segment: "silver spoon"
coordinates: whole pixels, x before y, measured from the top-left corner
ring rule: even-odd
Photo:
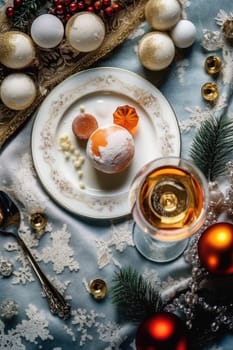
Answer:
[[[66,302],[64,298],[51,283],[44,274],[35,260],[30,251],[22,239],[19,235],[18,231],[20,224],[21,218],[20,213],[18,208],[11,198],[4,192],[0,190],[0,227],[3,230],[0,230],[0,234],[13,236],[15,238],[25,254],[33,269],[41,284],[43,290],[47,298],[51,312],[55,314],[64,319],[68,319],[71,315],[71,308]],[[7,231],[4,230],[7,229]]]

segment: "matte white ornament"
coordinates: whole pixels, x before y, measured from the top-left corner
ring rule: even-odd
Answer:
[[[16,110],[24,110],[32,104],[35,99],[36,95],[36,89],[34,81],[27,75],[23,73],[13,73],[4,78],[0,87],[0,96],[2,101],[9,109]]]
[[[175,46],[178,48],[187,48],[191,46],[194,42],[196,38],[196,28],[194,24],[191,21],[187,20],[180,20],[176,25],[171,31],[171,37],[174,42]]]
[[[33,42],[30,37],[26,34],[22,32],[18,31],[10,31],[4,33],[0,35],[0,62],[5,66],[12,69],[21,69],[26,67],[30,65],[34,62],[36,55],[35,47]]]
[[[139,40],[138,53],[139,59],[142,65],[146,68],[153,71],[158,71],[166,68],[170,65],[174,58],[175,54],[175,47],[173,42],[169,35],[163,32],[159,32],[150,32],[144,35],[140,41]]]
[[[102,19],[98,16],[92,13],[86,12],[81,12],[71,17],[67,23],[65,32],[68,43],[76,50],[80,52],[89,52],[95,50],[101,46],[105,37],[105,25]]]
[[[33,22],[31,26],[31,35],[33,40],[39,47],[48,49],[56,47],[62,41],[64,34],[64,28],[63,24],[59,18],[51,14],[44,14],[39,16],[33,21]]]
[[[171,29],[179,20],[181,16],[181,7],[178,1],[176,0],[149,0],[146,5],[145,8],[145,17],[148,23],[153,29],[158,30],[165,31]]]

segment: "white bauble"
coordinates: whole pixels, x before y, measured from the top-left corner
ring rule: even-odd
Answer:
[[[173,42],[169,35],[165,33],[156,31],[154,32],[150,32],[144,35],[139,42],[138,51],[139,60],[144,67],[150,70],[155,71],[163,70],[169,66],[173,60],[175,55],[175,47]]]
[[[14,73],[7,76],[2,82],[0,88],[0,96],[2,101],[9,109],[16,110],[24,110],[32,104],[35,99],[36,95],[36,89],[34,81],[27,75],[23,73]]]
[[[173,40],[176,47],[181,48],[187,48],[191,46],[194,42],[196,38],[196,28],[194,24],[190,21],[188,20],[180,20],[176,25],[171,31],[171,37]]]
[[[29,66],[35,61],[36,53],[33,41],[31,39],[28,35],[22,32],[18,31],[10,31],[4,33],[0,35],[0,62],[5,66],[12,69],[21,69]]]
[[[59,45],[63,38],[64,34],[64,26],[60,19],[57,17],[51,14],[44,14],[39,16],[32,22],[31,29],[31,35],[33,40],[39,47],[47,49],[57,47],[55,46]]]
[[[86,12],[81,12],[71,17],[67,23],[66,28],[66,37],[68,42],[73,48],[79,52],[89,52],[95,50],[101,46],[105,37],[105,26],[103,20],[98,16],[92,13]]]
[[[153,29],[165,31],[171,29],[179,20],[181,16],[181,7],[178,1],[179,0],[149,0],[146,5],[145,8],[145,17],[148,23]]]

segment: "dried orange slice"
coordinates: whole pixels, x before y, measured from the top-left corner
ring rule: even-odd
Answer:
[[[93,115],[86,113],[82,113],[75,117],[72,123],[72,130],[75,136],[80,139],[85,140],[87,140],[90,136],[98,127],[98,123],[96,119]]]
[[[113,114],[113,121],[114,123],[123,127],[127,129],[130,133],[135,134],[137,125],[138,125],[139,117],[137,113],[135,108],[131,106],[127,105],[122,105],[124,106],[118,106],[114,113]]]

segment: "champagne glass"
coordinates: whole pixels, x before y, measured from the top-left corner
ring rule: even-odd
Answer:
[[[153,160],[142,167],[142,168],[135,177],[130,188],[129,199],[132,215],[135,222],[133,232],[134,243],[137,249],[143,256],[152,261],[159,262],[167,262],[175,259],[181,255],[187,246],[190,236],[196,233],[201,227],[205,220],[209,197],[208,188],[208,184],[202,172],[190,161],[177,157],[166,157]]]

